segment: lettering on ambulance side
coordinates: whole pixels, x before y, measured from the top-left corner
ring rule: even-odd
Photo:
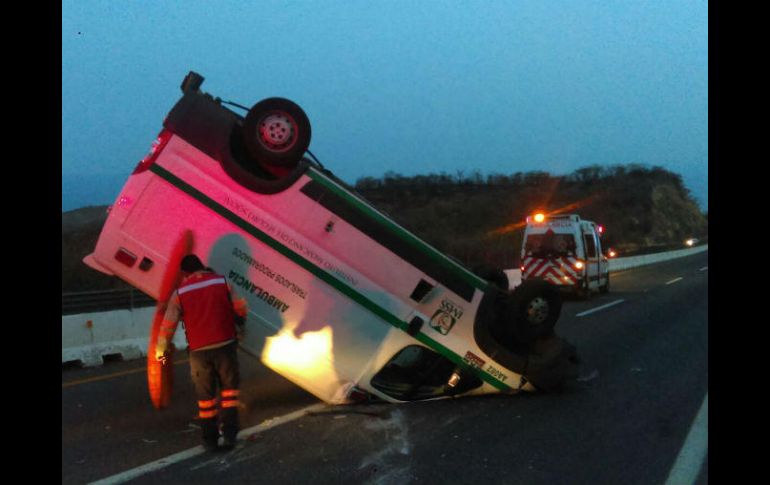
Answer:
[[[486,361],[482,359],[470,351],[467,351],[464,357],[463,356],[463,361],[473,368],[482,369],[486,372],[493,377],[497,379],[501,382],[505,382],[508,376],[493,366],[489,365],[484,369],[485,364],[486,366]]]
[[[290,306],[265,290],[256,285],[246,278],[238,273],[231,270],[229,273],[228,278],[237,286],[244,289],[258,298],[266,302],[267,304],[283,313],[288,310]]]
[[[245,204],[239,202],[229,196],[225,196],[224,200],[224,204],[248,222],[255,228],[272,238],[279,240],[288,248],[303,256],[317,266],[322,267],[336,276],[347,284],[353,286],[358,286],[359,282],[357,278],[349,274],[342,268],[327,260],[311,248],[307,246],[273,224],[267,221],[247,208]],[[245,252],[240,251],[236,248],[233,253],[237,257],[246,260]],[[299,295],[293,287],[292,291]],[[264,272],[260,267],[259,269]],[[267,275],[272,278],[273,276]]]
[[[305,300],[307,292],[284,276],[273,271],[270,267],[248,255],[246,252],[234,246],[232,254],[237,258],[247,263],[262,273],[269,278],[275,281],[290,290],[294,294]]]
[[[490,365],[490,366],[487,367],[486,372],[488,373],[502,382],[506,382],[507,376],[503,372]]]
[[[468,350],[462,360],[472,367],[482,369],[486,362],[482,359],[473,353]]]
[[[439,308],[430,319],[430,327],[437,331],[443,335],[447,335],[451,331],[458,319],[460,319],[464,312],[463,309],[449,299],[444,299],[441,303]]]

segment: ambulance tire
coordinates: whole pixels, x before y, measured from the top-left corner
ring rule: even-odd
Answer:
[[[512,293],[507,305],[505,319],[511,325],[513,338],[520,343],[529,344],[540,338],[548,337],[553,334],[553,330],[559,317],[562,305],[562,300],[558,288],[544,280],[524,280]]]
[[[265,99],[255,104],[249,111],[244,120],[242,129],[243,141],[251,157],[267,170],[280,175],[287,173],[296,167],[309,146],[311,135],[311,129],[308,117],[298,105],[288,99],[275,97]]]
[[[509,289],[509,281],[507,275],[503,270],[490,265],[480,265],[473,268],[473,273],[493,284],[499,288],[506,291]]]
[[[575,296],[580,300],[588,300],[591,296],[591,292],[589,288],[587,280],[582,281],[576,288],[575,292]]]
[[[608,271],[606,278],[606,283],[600,287],[600,292],[601,294],[605,294],[609,292],[610,286],[610,275]]]

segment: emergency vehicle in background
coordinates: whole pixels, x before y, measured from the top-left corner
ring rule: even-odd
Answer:
[[[170,294],[181,255],[194,251],[205,264],[224,276],[250,306],[241,349],[328,404],[373,398],[396,402],[472,394],[550,390],[577,376],[579,362],[574,347],[553,333],[562,300],[552,284],[528,281],[512,292],[488,282],[416,237],[365,201],[315,159],[304,158],[311,137],[308,118],[299,106],[284,98],[269,98],[254,105],[244,117],[223,106],[226,102],[198,90],[204,78],[192,71],[182,83],[183,96],[168,114],[150,153],[138,164],[112,206],[93,253],[83,260],[94,269],[114,275],[161,302]],[[154,353],[152,337],[148,354]]]
[[[609,291],[610,279],[608,258],[603,254],[601,242],[602,226],[590,221],[581,219],[579,215],[549,215],[539,212],[527,217],[521,253],[521,262],[522,281],[542,280],[547,281],[563,290],[570,291],[584,297],[595,291],[605,293]]]

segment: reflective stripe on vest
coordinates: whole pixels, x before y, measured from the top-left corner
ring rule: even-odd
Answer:
[[[185,329],[190,350],[192,350],[233,339],[236,337],[234,322],[235,316],[230,299],[228,287],[224,278],[214,273],[198,273],[184,280],[178,291],[179,300],[182,310],[182,319],[185,324]]]

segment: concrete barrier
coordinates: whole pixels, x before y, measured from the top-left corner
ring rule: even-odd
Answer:
[[[146,357],[150,328],[155,310],[154,306],[131,310],[118,310],[62,316],[62,363],[77,362],[87,367],[103,364],[106,356],[119,356],[123,361]],[[186,348],[187,344],[180,325],[173,341],[179,349]]]
[[[706,245],[659,253],[610,259],[610,272],[615,272],[649,264],[656,263],[700,253],[708,250],[708,245]],[[504,270],[509,279],[509,288],[511,289],[521,284],[521,270],[517,268]]]
[[[155,310],[154,306],[131,310],[118,310],[62,316],[62,363],[78,362],[85,366],[94,366],[103,364],[105,356],[118,355],[123,361],[146,357],[150,328]],[[610,259],[610,271],[618,271],[686,256],[706,251],[709,247],[706,245],[662,253]],[[521,284],[521,271],[517,268],[504,270],[509,280],[509,287],[513,288]],[[181,325],[173,339],[177,349],[183,349],[188,346]]]
[[[610,259],[610,272],[619,271],[645,265],[656,263],[700,253],[708,250],[708,245],[706,245],[660,253],[620,258]]]

